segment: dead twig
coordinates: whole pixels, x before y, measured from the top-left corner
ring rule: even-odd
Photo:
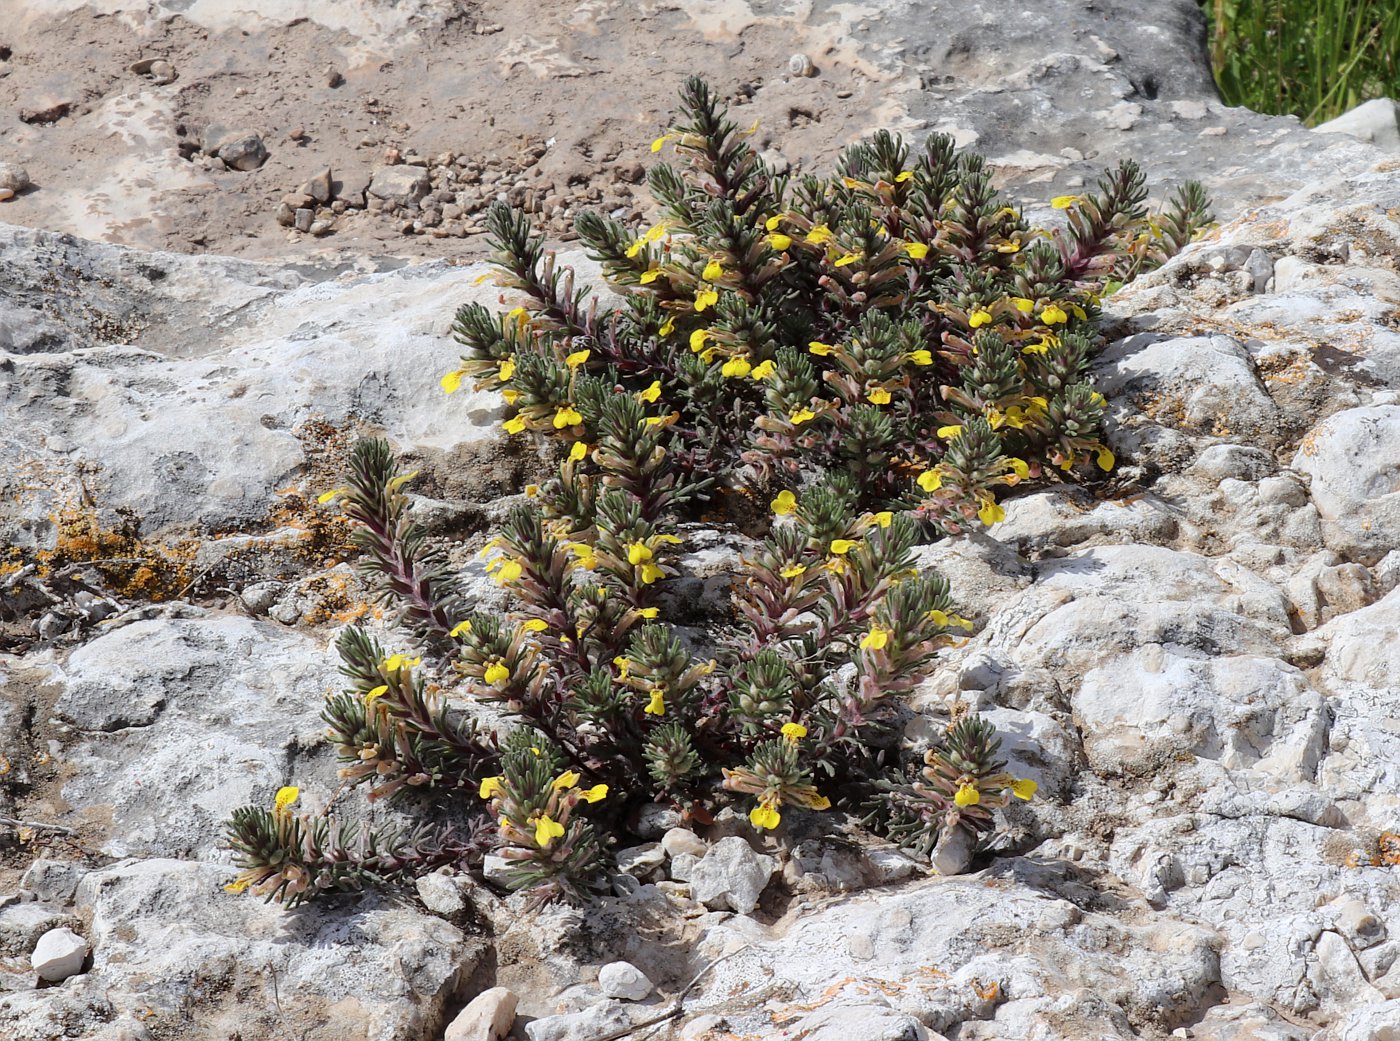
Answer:
[[[633,1025],[593,1039],[591,1041],[616,1041],[636,1032],[681,1016],[684,1011],[684,1000],[710,969],[748,949],[750,945],[745,945],[706,964],[677,996],[671,1008],[665,1012]]]
[[[76,830],[68,827],[50,823],[21,820],[0,815],[0,826],[8,826],[16,829],[23,828],[42,831],[47,831],[70,836],[77,834]]]

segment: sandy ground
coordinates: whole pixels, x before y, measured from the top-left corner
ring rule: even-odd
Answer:
[[[35,186],[0,206],[0,221],[144,247],[277,259],[387,254],[414,258],[480,254],[486,245],[468,213],[443,228],[405,234],[403,215],[363,210],[317,214],[335,223],[323,238],[280,226],[274,216],[281,200],[324,167],[339,181],[364,183],[394,150],[435,163],[444,151],[480,167],[482,205],[497,189],[553,212],[547,230],[562,238],[580,206],[643,217],[648,199],[636,180],[652,139],[664,130],[685,74],[704,69],[715,87],[741,104],[735,115],[747,126],[757,120],[759,147],[781,143],[783,156],[808,167],[824,166],[839,148],[868,131],[885,106],[893,75],[861,61],[847,44],[861,9],[839,5],[825,14],[799,3],[762,18],[739,0],[594,0],[565,4],[533,0],[131,0],[0,0],[9,18],[0,19],[0,161],[23,164]],[[241,173],[205,159],[196,147],[210,123],[258,132],[271,153],[261,168]],[[788,71],[793,53],[809,54],[819,74],[801,77]],[[175,79],[163,84],[145,68],[158,59],[170,63]]]

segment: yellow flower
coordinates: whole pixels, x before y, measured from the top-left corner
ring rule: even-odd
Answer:
[[[668,336],[674,331],[674,315],[668,317],[658,329],[658,334],[663,337]]]
[[[832,233],[829,227],[824,223],[815,226],[806,234],[805,241],[815,245],[819,245],[829,241],[832,237]]]
[[[608,793],[609,787],[604,783],[600,783],[589,789],[580,791],[580,796],[586,801],[590,803],[595,803],[604,799]]]
[[[965,808],[969,806],[976,805],[980,802],[980,791],[975,785],[967,784],[963,784],[959,788],[954,797],[954,801],[957,806]]]
[[[388,490],[392,492],[396,492],[400,490],[402,486],[412,480],[418,475],[419,471],[416,470],[409,473],[395,477],[388,482]]]
[[[1000,253],[1006,254],[1019,252],[1022,247],[1021,241],[1016,240],[1007,240],[995,246],[995,250]]]
[[[706,286],[696,291],[695,298],[694,307],[697,312],[703,312],[707,307],[711,307],[718,303],[718,292],[712,287]]]
[[[765,801],[758,804],[749,814],[750,821],[756,828],[772,830],[777,828],[781,821],[781,816],[774,804]]]
[[[892,631],[873,623],[869,631],[860,642],[860,649],[865,650],[882,650],[887,644]]]
[[[806,736],[808,732],[807,728],[799,723],[793,722],[789,722],[782,725],[780,732],[790,743],[795,744],[802,738]]]
[[[520,625],[523,631],[536,633],[548,630],[548,625],[543,619],[528,619]]]
[[[643,585],[649,585],[659,580],[664,577],[664,573],[661,568],[654,564],[650,563],[644,563],[641,568],[639,578]]]
[[[872,404],[879,405],[889,404],[891,396],[889,391],[882,387],[874,387],[867,394],[867,398]]]
[[[1111,471],[1115,464],[1115,457],[1113,452],[1107,447],[1100,447],[1097,452],[1096,462],[1100,469],[1106,472]]]
[[[519,561],[510,560],[503,563],[495,577],[498,584],[505,585],[519,580],[523,574],[523,566]]]
[[[649,620],[655,619],[659,613],[658,607],[637,608],[637,613],[643,618]]]
[[[793,564],[786,567],[779,572],[780,576],[784,578],[793,578],[802,575],[807,569],[805,565],[799,564]]]
[[[694,352],[700,352],[704,347],[706,341],[711,333],[708,329],[696,329],[691,334],[689,340],[690,349]]]
[[[809,353],[820,356],[828,356],[833,352],[834,348],[832,345],[826,344],[819,341],[813,341],[809,342]]]
[[[775,369],[773,361],[769,359],[754,367],[750,374],[753,379],[758,380],[763,380],[768,378],[774,373]]]
[[[556,791],[576,786],[581,776],[575,771],[570,770],[562,774],[552,782],[552,787]]]
[[[1054,209],[1061,210],[1067,209],[1077,202],[1078,197],[1073,195],[1063,195],[1052,198],[1051,204]]]
[[[928,613],[928,617],[937,625],[945,628],[949,627],[950,621],[949,616],[944,612],[938,609],[931,609]]]
[[[502,789],[501,784],[504,778],[502,775],[483,778],[479,787],[479,796],[483,799],[488,799],[500,794]]]
[[[489,684],[500,687],[510,679],[510,670],[500,661],[494,660],[485,668],[483,679]]]
[[[252,878],[240,878],[232,882],[223,886],[223,890],[235,895],[243,893],[252,883]]]
[[[1015,781],[1011,784],[1010,788],[1014,796],[1024,801],[1030,801],[1038,790],[1038,784],[1034,780],[1028,779],[1021,779]]]
[[[626,545],[628,563],[635,567],[653,559],[653,550],[643,542],[631,542]]]
[[[668,140],[680,135],[673,133],[667,133],[655,139],[651,144],[651,151],[655,153],[659,152]]]
[[[1052,303],[1042,310],[1040,317],[1046,324],[1052,324],[1063,323],[1067,321],[1067,313],[1057,305]]]
[[[522,433],[527,429],[526,419],[522,416],[516,416],[514,418],[504,421],[502,425],[507,432],[512,435]]]
[[[455,370],[446,374],[441,378],[440,383],[443,390],[449,394],[454,393],[460,386],[465,374],[459,370]]]
[[[664,696],[664,692],[658,688],[651,691],[649,703],[644,709],[644,713],[659,716],[664,715],[665,711]]]
[[[637,396],[639,400],[645,403],[655,403],[659,398],[661,394],[661,381],[658,379],[652,382],[647,388],[639,392]]]
[[[571,405],[567,404],[559,407],[553,419],[553,425],[557,430],[582,423],[584,417]]]
[[[524,489],[524,494],[528,497],[537,497],[539,493],[539,486],[536,484],[527,484]]]
[[[724,269],[722,263],[717,259],[711,259],[704,268],[701,276],[704,281],[709,282],[715,281],[722,277],[724,273]]]
[[[963,427],[959,424],[952,424],[939,427],[936,433],[938,437],[944,439],[952,439],[957,437],[962,433]]]
[[[655,281],[659,278],[661,273],[659,268],[651,268],[639,275],[639,280],[640,284],[646,285]]]
[[[790,490],[783,490],[771,501],[770,506],[775,515],[784,516],[790,515],[796,510],[797,500],[795,494]]]
[[[388,690],[388,686],[381,684],[366,692],[365,697],[365,702],[366,706],[370,705],[373,700],[385,694]]]
[[[405,668],[415,667],[421,664],[421,658],[410,658],[403,654],[395,654],[384,660],[383,665],[386,671],[396,671]]]
[[[538,846],[545,848],[556,838],[562,837],[565,833],[563,825],[553,820],[547,815],[542,815],[536,822],[534,838]]]
[[[582,460],[586,457],[588,450],[587,444],[581,441],[574,441],[570,449],[569,456],[570,461],[576,462]]]
[[[864,254],[860,252],[855,252],[843,256],[834,262],[835,267],[849,266],[863,259]]]
[[[930,493],[941,488],[942,481],[941,472],[937,470],[927,470],[920,474],[916,482],[920,488],[926,492]]]
[[[289,807],[296,802],[299,797],[300,789],[295,786],[282,786],[277,792],[275,796],[274,805],[276,811],[285,811]]]
[[[514,356],[512,355],[501,361],[498,367],[498,377],[500,381],[505,382],[510,380],[513,376],[516,368]]]
[[[1010,302],[1022,313],[1032,313],[1034,309],[1034,301],[1027,298],[1016,298],[1012,297]]]
[[[894,181],[896,183],[903,183],[912,180],[914,175],[912,171],[903,171],[895,176]]]
[[[989,526],[1005,520],[1005,512],[1003,507],[993,501],[989,500],[984,502],[978,512],[978,516],[984,525]]]
[[[789,418],[790,422],[795,426],[809,421],[816,418],[816,413],[806,408],[800,408],[791,413]]]
[[[920,366],[928,366],[933,364],[933,357],[931,352],[926,349],[921,349],[911,352],[908,356],[909,360],[914,364]]]
[[[765,220],[765,229],[771,232],[776,230],[784,219],[784,215],[779,214],[771,216]]]
[[[892,525],[893,511],[879,511],[873,515],[872,522],[882,528],[888,528]]]
[[[508,405],[515,405],[521,396],[521,391],[510,388],[504,388],[501,392],[503,398]]]
[[[807,800],[806,805],[810,809],[819,811],[829,809],[831,805],[830,799],[823,796]]]
[[[628,679],[630,666],[630,660],[623,656],[618,656],[613,659],[613,664],[619,668],[619,679]]]
[[[768,236],[768,243],[773,250],[780,252],[786,250],[791,246],[792,240],[790,236],[780,233],[773,233]]]
[[[1043,341],[1038,343],[1025,345],[1022,349],[1022,353],[1045,355],[1048,353],[1050,345]]]
[[[830,545],[830,552],[839,555],[844,555],[854,548],[858,545],[858,541],[854,540],[838,538],[833,540]]]
[[[1030,469],[1028,464],[1023,460],[1013,457],[1005,461],[1020,480],[1025,480],[1029,478],[1030,474]]]
[[[732,378],[748,376],[753,369],[749,360],[744,354],[731,358],[725,362],[721,369],[722,376]]]
[[[584,364],[589,358],[591,351],[587,349],[583,349],[571,353],[566,356],[565,361],[566,365],[572,369]]]
[[[923,259],[928,256],[929,248],[927,244],[915,242],[907,242],[903,244],[903,250],[911,259]]]
[[[317,498],[317,502],[321,504],[325,504],[330,502],[340,496],[348,494],[347,489],[341,488],[336,488],[321,494]]]
[[[969,326],[974,329],[989,323],[993,320],[992,314],[984,309],[980,309],[973,311],[969,318]]]
[[[525,307],[521,306],[517,306],[507,313],[507,318],[514,320],[528,319],[528,313]]]

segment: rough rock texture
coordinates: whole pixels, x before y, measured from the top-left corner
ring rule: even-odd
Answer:
[[[310,502],[336,483],[354,433],[386,433],[420,470],[413,507],[475,584],[482,576],[464,543],[503,510],[536,464],[498,439],[495,401],[436,386],[458,355],[447,334],[455,306],[497,299],[476,265],[272,264],[133,251],[46,232],[0,227],[0,543],[72,558],[160,546],[178,572],[162,608],[134,589],[73,605],[68,629],[0,601],[0,633],[26,653],[0,655],[0,813],[74,830],[0,836],[0,1022],[15,1037],[402,1039],[437,1038],[451,1010],[489,981],[519,995],[523,1034],[535,1041],[605,1036],[652,1012],[609,998],[596,967],[621,960],[641,968],[663,1003],[714,962],[689,996],[676,1036],[1075,1041],[1183,1036],[1201,1041],[1391,1041],[1400,1012],[1400,874],[1371,862],[1378,835],[1400,821],[1394,678],[1400,674],[1400,190],[1396,161],[1359,142],[1221,106],[1210,96],[1194,2],[1100,4],[834,5],[795,15],[789,4],[684,2],[637,7],[628,26],[759,56],[817,75],[763,74],[750,111],[792,126],[783,157],[801,165],[876,125],[947,129],[1006,163],[1006,183],[1043,201],[1122,153],[1143,158],[1153,177],[1204,176],[1226,222],[1180,258],[1106,300],[1108,346],[1095,367],[1120,465],[1114,484],[1032,486],[1007,501],[1004,525],[920,550],[978,629],[911,698],[910,740],[924,740],[967,707],[998,724],[1012,768],[1041,785],[1036,803],[1010,811],[996,850],[940,849],[934,865],[785,822],[780,844],[730,813],[696,836],[668,808],[652,807],[629,863],[642,875],[588,909],[532,912],[456,878],[434,876],[401,901],[368,895],[289,914],[221,891],[233,875],[218,829],[230,809],[296,781],[309,808],[327,806],[341,784],[318,717],[322,694],[340,685],[330,641],[339,622],[368,613],[338,534]],[[3,141],[35,183],[5,206],[6,219],[43,224],[66,191],[93,196],[92,211],[52,223],[111,229],[116,204],[95,188],[135,184],[143,167],[99,179],[85,156],[58,187],[64,135],[110,124],[117,100],[60,91],[18,50],[23,66],[0,78]],[[347,93],[369,82],[369,49],[453,38],[452,4],[217,2],[137,21],[148,38],[179,37],[199,18],[212,33],[345,32]],[[479,36],[542,96],[594,61],[613,71],[570,79],[578,112],[599,92],[628,97],[626,136],[662,122],[672,83],[650,109],[619,90],[617,75],[665,78],[608,61],[617,33],[554,32],[554,13]],[[362,194],[380,158],[354,165],[278,137],[261,169],[238,173],[237,206],[259,191],[274,201],[327,167]],[[43,933],[69,928],[92,946],[86,972],[37,990],[27,958]],[[720,606],[740,543],[724,533],[694,539],[695,592]],[[176,54],[177,80],[135,84],[126,118],[174,119],[170,91],[205,75]],[[574,119],[540,164],[552,178],[596,127]],[[183,215],[209,192],[173,178],[144,193]],[[573,13],[589,25],[618,24],[621,8],[604,2]],[[24,4],[26,32],[49,23]],[[416,183],[423,167],[383,166]]]

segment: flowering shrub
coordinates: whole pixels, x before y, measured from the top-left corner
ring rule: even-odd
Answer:
[[[419,663],[349,629],[339,643],[350,685],[323,712],[352,782],[370,784],[372,799],[425,790],[459,793],[472,809],[466,831],[392,835],[247,807],[229,825],[248,885],[293,898],[496,853],[507,862],[506,883],[540,898],[579,898],[606,879],[609,837],[624,833],[642,803],[667,802],[703,824],[724,801],[737,801],[757,830],[777,830],[788,813],[860,808],[902,842],[925,852],[952,830],[987,831],[995,808],[1033,795],[1035,783],[1006,775],[993,727],[972,716],[950,728],[919,774],[899,757],[898,703],[973,624],[956,613],[945,580],[913,565],[918,543],[1002,519],[998,496],[1025,480],[1075,480],[1115,465],[1099,429],[1105,401],[1087,382],[1100,294],[1176,252],[1209,218],[1199,185],[1178,189],[1165,213],[1148,217],[1142,173],[1127,161],[1084,197],[1055,199],[1068,224],[1045,233],[997,198],[986,163],[935,134],[917,154],[889,133],[845,151],[831,180],[774,176],[699,79],[685,85],[681,122],[652,147],[673,146],[684,167],[656,166],[649,179],[664,219],[642,234],[590,213],[578,218],[579,234],[622,303],[605,311],[544,248],[525,217],[499,205],[489,213],[500,282],[519,303],[503,316],[474,303],[459,310],[454,328],[465,354],[441,383],[450,394],[465,381],[500,391],[509,410],[505,433],[557,446],[558,473],[515,506],[487,546],[488,570],[514,597],[506,613],[469,607],[451,573],[411,520],[392,452],[383,440],[358,444],[343,499],[380,592],[430,655],[446,655],[458,679],[450,693],[424,687]],[[733,613],[711,632],[670,625],[666,591],[684,571],[685,523],[703,515],[709,525],[737,524],[764,536],[733,577]],[[500,703],[520,724],[503,742],[476,732],[448,696]]]

